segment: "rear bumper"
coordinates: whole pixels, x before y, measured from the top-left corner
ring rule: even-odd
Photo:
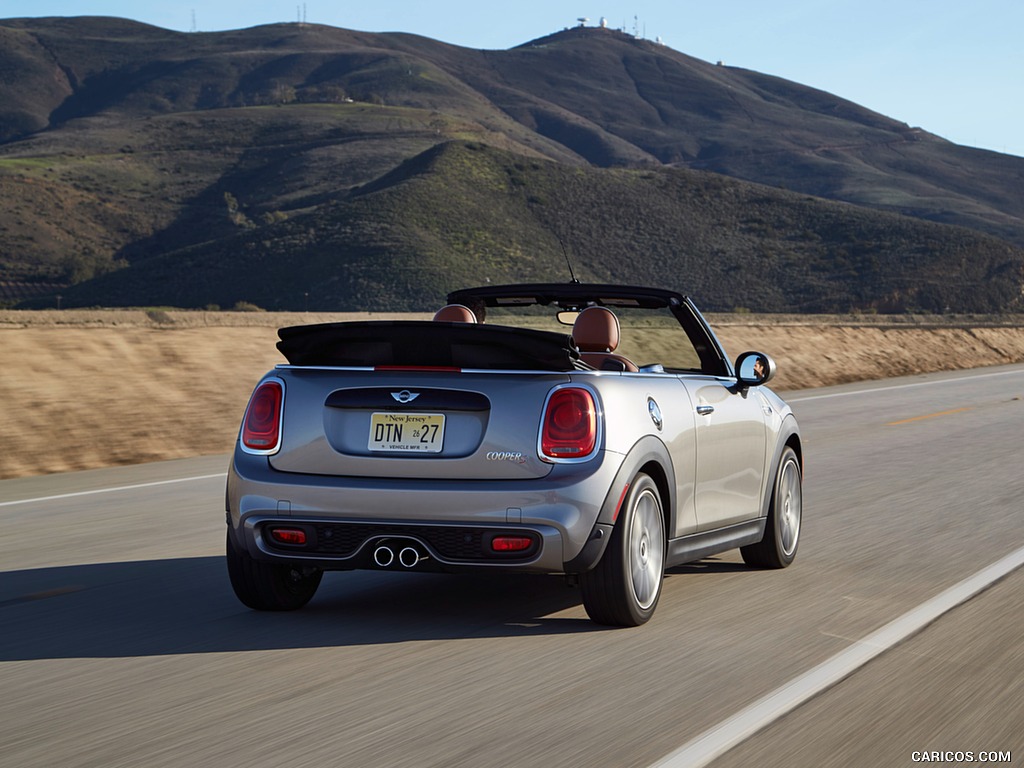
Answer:
[[[587,463],[555,466],[545,478],[527,480],[477,481],[341,477],[285,473],[273,469],[265,457],[236,452],[228,473],[227,496],[228,524],[235,542],[257,560],[301,562],[331,570],[381,567],[372,557],[379,546],[416,547],[423,556],[418,568],[449,570],[484,568],[550,573],[585,570],[608,536],[596,523],[604,507],[617,502],[618,492],[611,487],[623,456],[604,451]],[[523,553],[496,553],[488,546],[491,536],[526,534],[536,543]],[[306,545],[281,545],[268,536],[273,525],[291,525],[306,532]]]

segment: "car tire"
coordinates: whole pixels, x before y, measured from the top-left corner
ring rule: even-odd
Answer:
[[[787,446],[783,452],[775,479],[765,532],[761,542],[740,548],[744,563],[754,567],[778,569],[788,567],[796,557],[802,518],[802,474],[799,460],[794,450]]]
[[[600,624],[615,626],[638,626],[647,622],[653,614],[659,599],[663,582],[666,544],[663,511],[659,491],[653,480],[645,474],[638,474],[634,479],[621,509],[608,546],[595,568],[579,575],[584,607],[591,620]]]
[[[242,603],[255,610],[276,611],[294,610],[303,607],[312,599],[322,579],[323,570],[315,568],[306,568],[285,564],[268,563],[253,559],[245,550],[237,546],[229,530],[226,542],[226,556],[228,573],[233,590]]]

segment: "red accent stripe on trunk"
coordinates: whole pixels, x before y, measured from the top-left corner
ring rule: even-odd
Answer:
[[[454,372],[459,373],[462,369],[458,367],[436,366],[411,366],[389,365],[379,365],[374,367],[374,371],[416,371],[439,372]]]

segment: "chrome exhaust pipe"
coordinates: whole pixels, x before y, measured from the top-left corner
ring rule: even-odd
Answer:
[[[373,559],[377,566],[384,568],[391,566],[394,562],[395,558],[395,553],[390,547],[382,545],[374,549]]]
[[[399,561],[405,568],[413,568],[422,560],[427,559],[415,548],[410,546],[402,549],[398,555]]]

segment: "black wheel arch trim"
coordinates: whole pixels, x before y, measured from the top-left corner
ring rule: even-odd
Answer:
[[[626,455],[615,476],[603,503],[592,532],[580,553],[564,564],[564,572],[569,573],[578,573],[592,569],[601,558],[610,539],[617,515],[619,505],[624,498],[626,490],[638,473],[646,468],[662,497],[663,508],[668,510],[668,518],[665,522],[666,530],[675,530],[676,488],[674,467],[668,449],[661,440],[652,435],[646,435],[634,444]]]

